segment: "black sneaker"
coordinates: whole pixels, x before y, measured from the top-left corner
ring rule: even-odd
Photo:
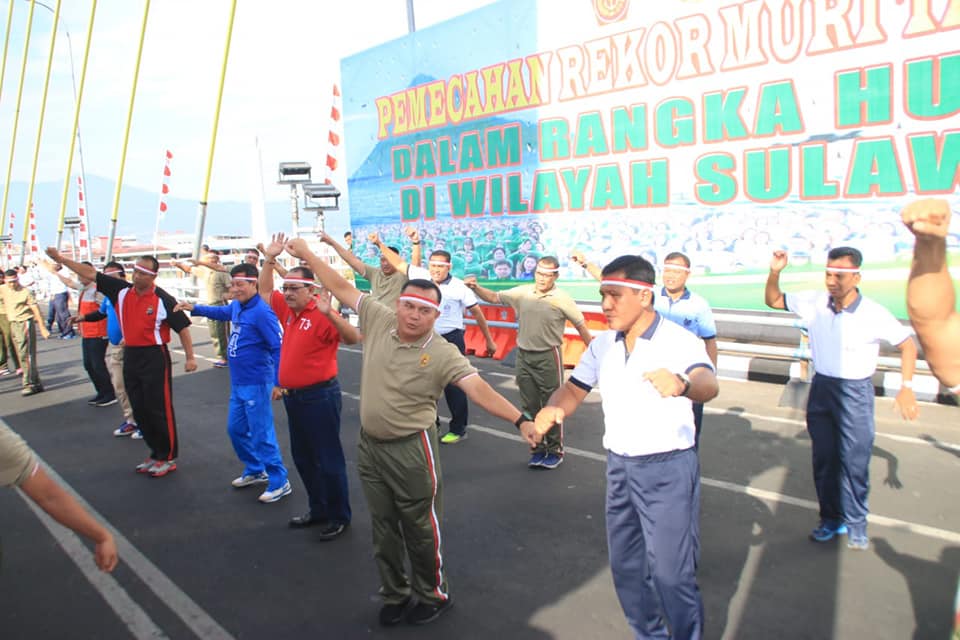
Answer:
[[[320,529],[317,534],[317,538],[321,541],[329,541],[335,539],[344,533],[349,525],[345,523],[329,522],[328,524]]]
[[[95,396],[95,397],[88,400],[87,404],[91,406],[96,406],[99,402],[103,401],[101,396]]]
[[[402,602],[394,604],[386,604],[381,607],[379,614],[379,622],[381,626],[394,626],[403,621],[404,615],[411,603],[411,598],[409,597]]]
[[[420,625],[428,624],[438,618],[441,614],[452,606],[452,599],[448,597],[446,600],[435,603],[420,602],[409,611],[406,615],[406,620],[409,624]]]
[[[118,403],[118,399],[115,397],[111,398],[105,398],[98,401],[95,404],[96,407],[105,407],[114,405]]]

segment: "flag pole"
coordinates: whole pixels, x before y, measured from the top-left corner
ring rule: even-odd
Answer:
[[[79,89],[75,89],[75,107],[73,123],[73,128],[67,161],[67,166],[62,195],[58,223],[56,247],[59,249],[62,241],[64,222],[72,171],[72,165],[75,145],[79,137],[79,121],[86,74],[97,6],[97,0],[92,0],[92,4],[88,26],[86,41],[80,76]],[[81,179],[84,175],[84,172],[81,149],[80,154],[81,168],[80,166]],[[89,221],[86,228],[89,235]],[[72,52],[71,54],[71,66],[72,64]]]
[[[10,1],[8,10],[2,57],[2,62],[0,62],[0,96],[2,96],[2,91],[4,83],[6,70],[6,66],[12,23],[14,2]],[[5,206],[0,213],[0,232],[5,227],[7,214]],[[12,237],[11,240],[8,244],[12,244]]]
[[[148,20],[150,5],[150,0],[146,0],[145,4],[138,49],[135,64],[134,75],[121,154],[120,163],[112,209],[110,230],[106,249],[105,262],[111,261],[118,217],[120,198],[123,186],[123,180],[127,150],[136,94],[140,65]]]
[[[206,217],[209,188],[211,179],[214,154],[224,87],[236,8],[237,0],[232,0],[227,31],[219,88],[217,96],[206,175],[202,196],[199,205],[193,255],[194,259],[199,258]]]
[[[12,169],[18,129],[19,116],[21,107],[24,83],[28,58],[30,38],[32,30],[32,20],[35,1],[31,0],[27,21],[27,27],[25,35],[23,57],[14,117],[14,124],[11,137],[11,142],[6,179],[4,183],[4,194],[0,210],[5,214],[9,197]],[[23,264],[23,255],[21,255],[21,264]]]
[[[165,153],[163,175],[155,226],[155,230],[153,239],[154,251],[155,256],[158,250],[158,239],[161,222],[167,209],[166,201],[165,201],[169,188],[169,182],[171,174],[170,165],[173,155],[168,149]]]
[[[32,210],[36,176],[38,167],[47,98],[57,35],[61,0],[57,0],[55,7],[46,69],[39,112],[39,118],[35,149],[25,208]],[[28,230],[25,226],[23,240],[23,247],[26,248],[28,237]],[[31,0],[31,8],[35,1]],[[21,257],[21,265],[23,262],[23,257]]]

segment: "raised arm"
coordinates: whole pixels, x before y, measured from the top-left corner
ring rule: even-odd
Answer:
[[[904,223],[916,237],[912,267],[907,287],[907,306],[910,319],[924,352],[924,357],[937,378],[948,387],[960,386],[960,315],[957,311],[954,285],[948,269],[946,257],[946,237],[949,230],[951,212],[947,201],[940,199],[925,199],[909,204],[902,212],[901,216]]]
[[[324,288],[328,289],[341,303],[352,308],[356,305],[361,292],[347,281],[324,260],[314,254],[305,241],[301,237],[287,241],[286,250],[292,256],[306,261]]]
[[[421,238],[418,231],[415,227],[409,226],[403,230],[411,242],[412,247],[410,264],[417,267],[422,266],[422,251]]]
[[[480,286],[475,275],[467,275],[464,279],[464,284],[469,288],[483,301],[493,304],[502,304],[498,293]]]
[[[572,251],[569,258],[575,263],[580,265],[588,274],[598,281],[602,280],[602,269],[598,266],[588,261],[583,253],[579,251]]]
[[[92,280],[96,280],[96,270],[93,266],[80,263],[65,257],[54,247],[48,247],[45,252],[52,260],[68,268],[79,276]]]
[[[40,265],[49,273],[59,279],[63,284],[72,289],[79,289],[83,287],[78,281],[72,278],[65,276],[53,268],[53,264],[45,261],[40,261]]]
[[[317,296],[317,308],[327,317],[337,330],[343,344],[359,344],[362,340],[362,336],[361,332],[332,308],[331,301],[331,294],[329,290],[323,289]]]
[[[280,266],[277,261],[277,257],[283,252],[287,240],[286,235],[282,233],[273,234],[270,244],[264,247],[261,243],[258,247],[265,257],[265,260],[259,276],[258,285],[258,293],[265,300],[269,301],[274,288],[274,271],[280,273],[281,278],[285,277],[287,271],[279,272]]]
[[[770,269],[765,288],[765,303],[770,307],[776,309],[785,310],[786,306],[784,294],[780,288],[779,279],[781,271],[787,266],[788,260],[786,252],[781,250],[774,252],[771,260]]]
[[[171,264],[189,275],[192,271],[192,266],[189,262],[177,259],[171,260]]]
[[[492,357],[497,350],[497,346],[491,335],[487,321],[479,305],[474,305],[468,309],[475,320],[479,329],[484,337],[486,343],[487,357]]]
[[[379,236],[375,231],[368,234],[368,240],[372,243],[376,245],[381,252],[382,256],[396,269],[401,273],[406,274],[409,266],[403,258],[383,243]]]
[[[349,250],[340,244],[334,238],[323,232],[320,237],[320,241],[332,247],[339,256],[358,274],[362,277],[366,277],[366,271],[367,265]]]

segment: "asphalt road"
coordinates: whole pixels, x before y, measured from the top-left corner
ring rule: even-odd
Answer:
[[[118,407],[89,408],[92,387],[80,366],[80,342],[52,340],[40,344],[41,375],[48,392],[22,399],[18,381],[0,378],[0,414],[29,441],[45,462],[117,532],[122,563],[111,577],[94,571],[87,543],[40,517],[17,491],[0,491],[3,562],[0,572],[0,637],[5,639],[118,638],[398,638],[605,639],[630,637],[612,587],[607,560],[603,516],[604,473],[599,399],[595,393],[566,425],[567,455],[563,466],[552,472],[527,470],[525,449],[513,427],[473,408],[469,440],[441,450],[445,488],[443,536],[454,608],[429,627],[381,629],[377,624],[378,580],[371,552],[369,518],[356,473],[360,350],[342,349],[340,359],[344,401],[342,433],[348,463],[355,520],[346,535],[331,543],[318,542],[310,532],[287,529],[288,517],[303,510],[305,497],[290,458],[284,410],[276,404],[277,430],[295,492],[271,506],[257,503],[257,489],[233,490],[228,483],[241,471],[225,432],[228,373],[211,367],[205,329],[195,328],[201,362],[199,372],[183,374],[182,355],[175,355],[174,397],[181,438],[179,471],[161,480],[133,474],[133,466],[145,456],[144,443],[110,436],[122,419]],[[862,553],[806,540],[817,519],[808,442],[800,410],[780,406],[783,386],[723,380],[720,397],[708,406],[702,443],[702,555],[699,579],[706,606],[707,638],[948,638],[960,563],[960,445],[957,407],[924,404],[919,422],[908,424],[894,417],[890,398],[877,399],[877,438],[871,470],[871,550]],[[477,360],[484,377],[516,402],[512,371],[496,362]]]

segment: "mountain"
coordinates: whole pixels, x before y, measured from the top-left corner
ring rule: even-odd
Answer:
[[[116,236],[136,235],[140,241],[149,242],[153,237],[159,200],[156,192],[125,185],[122,189]],[[208,204],[204,235],[234,235],[245,236],[251,234],[251,206],[249,202],[225,201],[213,201]],[[88,218],[92,236],[105,236],[109,233],[115,187],[115,181],[90,174],[86,180],[86,198]],[[63,186],[63,182],[42,182],[35,185],[33,200],[37,217],[38,237],[41,247],[52,244],[55,240]],[[168,209],[160,228],[162,232],[195,232],[198,209],[198,201],[167,197]],[[22,213],[29,186],[23,182],[14,182],[11,186],[7,204],[8,216],[7,227],[2,233],[9,233],[9,211],[15,212],[16,227],[13,238],[18,241],[22,238],[25,215]],[[267,229],[289,232],[291,227],[290,200],[265,202]],[[327,215],[327,226],[330,233],[350,227],[344,213],[335,212]],[[71,185],[65,217],[77,216],[77,199],[76,186]],[[303,225],[312,220],[312,213],[300,211]]]

